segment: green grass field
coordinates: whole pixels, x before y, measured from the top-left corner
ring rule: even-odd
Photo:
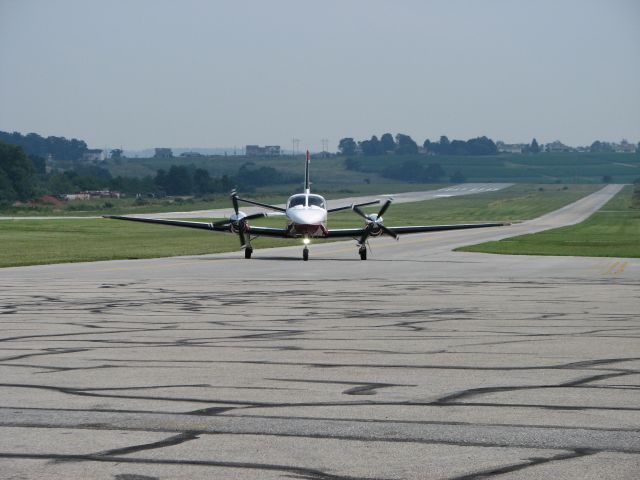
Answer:
[[[103,219],[65,219],[61,220],[12,220],[0,221],[0,267],[40,264],[121,259],[147,258],[238,251],[239,242],[236,236],[180,228]],[[516,185],[505,190],[461,197],[454,197],[413,203],[393,205],[385,215],[385,224],[389,226],[451,223],[455,222],[510,221],[529,219],[558,208],[596,190],[599,186],[594,185],[562,186],[546,186],[542,191],[538,185]],[[338,228],[361,226],[363,221],[350,211],[330,216],[329,227]],[[254,241],[254,248],[260,248],[300,244],[300,240],[269,239],[261,238]],[[255,221],[256,225],[283,226],[283,219],[277,217]]]
[[[478,252],[519,255],[548,255],[640,258],[640,208],[632,203],[632,186],[627,186],[600,210],[580,224],[522,236],[460,248],[460,251]]]
[[[231,204],[228,193],[215,195],[210,195],[205,198],[169,198],[145,199],[143,204],[138,204],[135,198],[129,197],[118,199],[108,199],[77,201],[72,201],[60,206],[42,205],[0,206],[0,216],[89,216],[178,212],[226,208],[230,208]],[[444,183],[431,184],[395,182],[384,184],[347,184],[327,190],[316,190],[314,184],[314,191],[321,191],[326,199],[340,198],[350,196],[375,195],[439,189],[449,185]],[[303,185],[280,185],[262,188],[254,192],[239,192],[240,195],[260,202],[272,204],[284,203],[291,194],[300,192]]]

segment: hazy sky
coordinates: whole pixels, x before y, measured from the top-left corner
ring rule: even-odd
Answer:
[[[410,134],[418,143],[444,135],[462,139],[483,135],[509,142],[558,139],[570,144],[588,144],[595,139],[640,141],[640,0],[488,0],[482,1],[340,0],[330,1],[78,0],[0,0],[0,130],[82,138],[92,147],[119,146],[129,149],[159,146],[184,147],[242,146],[253,143],[291,146],[291,137],[300,138],[300,148],[320,149],[322,138],[328,138],[333,151],[341,137],[352,136],[359,139],[386,132]]]

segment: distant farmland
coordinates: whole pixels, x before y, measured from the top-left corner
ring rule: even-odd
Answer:
[[[434,163],[439,163],[447,175],[439,181],[449,181],[449,177],[459,171],[469,182],[483,182],[492,181],[526,183],[601,183],[606,175],[617,183],[631,183],[640,176],[640,154],[590,153],[576,153],[548,154],[544,153],[535,155],[463,156],[390,155],[370,157],[364,156],[353,157],[359,164],[356,170],[346,170],[345,157],[318,158],[312,158],[312,178],[317,188],[362,183],[366,179],[373,184],[397,182],[384,177],[384,170],[393,166],[399,166],[408,161],[415,161],[425,166]],[[193,165],[208,170],[213,176],[234,175],[243,163],[252,162],[259,166],[270,166],[287,173],[300,174],[303,168],[303,158],[278,157],[210,156],[206,157],[180,157],[165,159],[145,158],[124,160],[118,165],[111,161],[108,165],[112,175],[135,176],[155,175],[157,169],[167,169],[173,164]]]

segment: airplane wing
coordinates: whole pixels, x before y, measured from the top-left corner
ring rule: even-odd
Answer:
[[[351,210],[355,207],[369,206],[370,205],[379,204],[380,200],[374,200],[376,201],[364,202],[366,203],[353,204],[346,206],[328,209],[326,213],[332,213],[347,210]]]
[[[219,227],[211,223],[190,221],[185,221],[161,219],[137,217],[132,217],[111,215],[107,215],[102,217],[105,218],[132,221],[175,226],[200,229],[215,231],[228,231],[228,228]]]
[[[283,238],[292,238],[289,234],[287,229],[277,228],[263,227],[259,227],[248,225],[248,229],[247,233],[251,235],[260,236],[274,237]]]
[[[253,200],[244,199],[239,197],[236,197],[238,201],[254,205],[273,210],[277,212],[281,212],[282,213],[286,212],[286,209],[276,206],[258,202]]]
[[[486,223],[482,224],[460,224],[444,225],[422,226],[410,226],[390,227],[386,227],[390,230],[398,234],[403,234],[427,232],[443,231],[452,230],[467,229],[482,228],[503,226],[510,225],[507,223]]]
[[[483,228],[510,225],[507,223],[486,223],[482,224],[463,224],[443,225],[421,226],[410,226],[388,227],[388,229],[397,234],[404,234],[453,230],[464,229]],[[355,229],[335,229],[329,230],[326,236],[328,238],[333,238],[348,237],[353,238],[362,236],[364,234],[365,228],[357,228]]]
[[[346,238],[344,237],[353,238],[358,237],[362,235],[364,231],[364,228],[356,228],[354,229],[330,229],[327,231],[326,238]]]
[[[191,228],[230,233],[230,229],[228,224],[220,224],[191,221],[185,221],[161,219],[138,217],[132,217],[111,215],[103,216],[105,218],[157,224]],[[290,238],[287,230],[285,229],[264,227],[248,226],[248,233],[252,235],[285,238]]]

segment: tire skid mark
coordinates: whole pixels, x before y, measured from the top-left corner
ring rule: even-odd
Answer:
[[[460,476],[450,477],[449,480],[480,480],[494,477],[495,476],[522,470],[539,465],[548,463],[574,459],[596,454],[598,450],[582,449],[577,449],[567,453],[563,453],[550,457],[532,457],[521,463],[483,470],[476,472]]]
[[[96,455],[81,455],[35,454],[6,453],[0,452],[0,458],[9,459],[26,459],[59,461],[90,461],[97,462],[157,465],[192,466],[215,467],[264,471],[280,471],[296,478],[308,480],[386,480],[381,477],[357,477],[332,474],[316,469],[285,465],[262,463],[240,462],[205,460],[154,459],[150,458],[134,458],[118,456]]]

